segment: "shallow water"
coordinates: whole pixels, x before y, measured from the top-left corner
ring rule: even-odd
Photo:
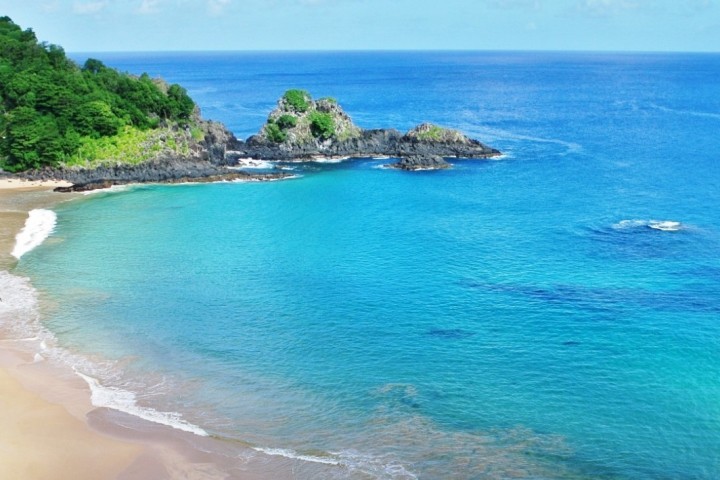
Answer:
[[[611,55],[491,53],[336,54],[107,55],[106,63],[137,73],[144,70],[187,85],[207,115],[227,122],[241,137],[253,133],[284,88],[301,87],[337,98],[362,127],[410,126],[426,119],[461,129],[507,153],[501,161],[456,161],[451,171],[409,173],[377,168],[388,160],[355,160],[339,164],[307,164],[296,170],[302,177],[280,182],[138,187],[94,195],[57,207],[57,228],[47,241],[21,258],[14,273],[31,277],[45,306],[46,326],[64,348],[95,361],[78,367],[136,407],[180,414],[166,419],[249,444],[269,453],[338,465],[338,478],[715,478],[720,476],[720,277],[719,150],[714,141],[718,127],[720,57],[711,55]]]

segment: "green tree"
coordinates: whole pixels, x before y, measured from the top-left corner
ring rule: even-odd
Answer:
[[[283,97],[286,102],[297,112],[301,113],[308,110],[310,106],[311,97],[309,93],[304,90],[292,89],[287,91],[286,91]]]
[[[83,104],[77,109],[73,125],[81,135],[85,135],[97,137],[104,136],[111,136],[116,134],[122,123],[114,114],[110,106],[106,102],[99,100],[95,100]]]
[[[284,142],[287,138],[287,133],[281,130],[281,128],[275,123],[274,122],[266,124],[265,128],[268,139],[276,143],[280,143]]]
[[[279,127],[284,130],[295,127],[297,124],[297,119],[294,115],[284,114],[277,119],[276,122]]]
[[[335,125],[331,114],[316,111],[309,114],[311,132],[315,137],[323,139],[331,138],[335,133]]]
[[[55,121],[53,117],[39,114],[33,109],[28,107],[19,107],[10,114],[5,127],[6,133],[3,144],[3,150],[7,156],[5,167],[13,172],[32,168],[38,168],[45,164],[54,165],[63,158],[65,144]]]
[[[123,125],[143,130],[157,127],[161,121],[189,124],[196,105],[182,87],[151,79],[147,74],[135,77],[105,66],[100,60],[89,58],[81,68],[69,59],[61,47],[45,43],[39,43],[32,29],[23,30],[8,17],[0,17],[0,163],[8,168],[19,169],[55,163],[75,153],[85,138],[96,139],[116,136]]]

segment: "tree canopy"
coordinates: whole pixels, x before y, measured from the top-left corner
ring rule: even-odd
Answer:
[[[115,136],[124,126],[145,130],[157,127],[164,120],[187,125],[196,106],[184,88],[176,84],[168,85],[161,80],[152,79],[146,74],[136,77],[106,66],[98,59],[88,59],[81,68],[68,58],[61,47],[38,41],[32,29],[23,30],[8,17],[0,17],[0,168],[11,171],[18,171],[50,165],[57,165],[77,152],[84,141]]]

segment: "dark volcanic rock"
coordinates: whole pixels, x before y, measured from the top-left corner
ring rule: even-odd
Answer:
[[[402,157],[422,155],[463,158],[487,158],[500,155],[499,151],[467,137],[458,132],[424,124],[412,130],[404,135],[394,129],[362,130],[357,137],[342,140],[330,139],[324,142],[305,143],[299,144],[288,142],[277,144],[258,135],[252,136],[243,144],[238,143],[237,151],[230,152],[229,164],[240,158],[249,158],[286,161],[305,161],[315,158],[364,157],[379,156]],[[429,134],[423,134],[423,128],[434,128]],[[431,132],[439,132],[434,137]]]
[[[363,130],[353,124],[349,116],[330,98],[310,102],[314,111],[332,116],[335,132],[328,138],[313,131],[313,124],[309,113],[303,116],[294,111],[294,127],[283,130],[284,140],[278,142],[271,140],[270,128],[281,124],[291,111],[287,99],[281,99],[276,110],[272,112],[258,134],[250,137],[246,142],[239,140],[220,123],[201,120],[197,111],[195,121],[202,134],[202,139],[197,139],[189,127],[171,127],[168,135],[178,143],[187,141],[188,149],[179,158],[174,151],[161,150],[153,159],[138,164],[120,163],[114,164],[108,163],[90,168],[62,167],[23,172],[18,177],[33,180],[67,180],[75,185],[62,191],[81,191],[131,183],[159,183],[231,180],[240,178],[263,180],[287,177],[286,173],[253,174],[230,169],[227,166],[237,165],[240,158],[247,158],[275,161],[306,161],[321,158],[341,158],[387,156],[401,159],[391,167],[409,170],[449,168],[444,158],[487,158],[500,155],[499,151],[467,137],[458,131],[426,123],[418,126],[404,134],[394,129]]]
[[[219,165],[225,165],[227,157],[226,154],[228,150],[232,150],[243,144],[221,123],[208,121],[203,123],[204,139],[199,143],[203,147],[204,159],[214,164]]]
[[[392,168],[412,171],[415,170],[431,170],[446,169],[452,166],[440,156],[434,155],[420,154],[422,155],[414,155],[403,157],[396,163],[389,165]]]
[[[200,161],[185,159],[164,159],[156,161],[147,162],[136,165],[127,165],[101,166],[91,169],[66,168],[52,169],[48,168],[41,170],[22,173],[22,177],[31,180],[46,180],[51,179],[66,180],[74,184],[70,187],[58,187],[55,191],[66,192],[86,191],[133,183],[169,183],[210,182],[228,180],[270,180],[288,177],[291,174],[280,172],[261,174],[253,174],[228,168],[205,161]]]

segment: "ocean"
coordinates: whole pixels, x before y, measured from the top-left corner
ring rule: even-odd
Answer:
[[[126,187],[85,196],[33,216],[40,241],[23,240],[12,275],[40,299],[40,319],[13,326],[17,334],[43,337],[42,355],[70,363],[91,385],[94,403],[299,463],[325,465],[324,478],[403,479],[720,479],[720,124],[720,54],[460,52],[389,52],[92,54],[106,64],[134,74],[147,73],[185,86],[206,117],[223,122],[241,139],[256,132],[285,89],[304,88],[315,97],[334,96],[360,127],[406,129],[427,121],[460,130],[505,153],[497,160],[453,160],[449,171],[405,172],[381,168],[391,160],[368,158],[289,165],[296,177],[278,182]]]

